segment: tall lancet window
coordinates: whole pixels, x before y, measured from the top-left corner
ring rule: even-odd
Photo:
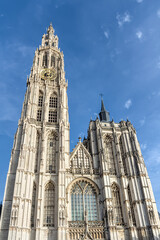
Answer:
[[[114,216],[114,220],[117,226],[118,225],[123,225],[123,220],[122,211],[120,198],[120,194],[118,186],[115,184],[113,184],[111,190],[112,188],[112,192],[113,206]]]
[[[113,152],[112,140],[110,136],[107,136],[105,140],[105,160],[106,160],[108,165],[108,169],[110,173],[110,174],[115,175],[116,175],[116,171],[114,159]]]
[[[128,194],[129,202],[130,206],[130,210],[131,210],[129,218],[131,215],[132,219],[133,225],[136,226],[136,221],[134,211],[134,206],[133,205],[131,193],[129,185],[128,186],[127,190]]]
[[[32,194],[32,199],[31,214],[31,227],[34,227],[35,225],[35,212],[36,198],[36,186],[34,182]]]
[[[40,90],[39,95],[38,102],[37,115],[37,121],[39,121],[39,123],[42,119],[42,112],[43,98],[43,94]]]
[[[52,134],[48,137],[47,146],[47,157],[46,168],[46,172],[53,173],[57,172],[56,171],[56,136],[53,134]]]
[[[46,51],[43,56],[43,63],[42,63],[44,67],[47,67],[48,65],[48,55]]]
[[[44,226],[54,226],[54,222],[55,206],[55,190],[54,185],[50,182],[46,185],[45,189],[45,193],[44,206]]]
[[[51,67],[55,67],[55,59],[54,55],[51,55]]]
[[[72,221],[83,221],[85,215],[87,216],[89,221],[95,221],[98,219],[97,214],[97,196],[95,188],[88,182],[82,180],[74,184],[71,190],[71,207],[72,217]]]
[[[35,161],[34,171],[36,174],[38,166],[38,162],[39,148],[39,141],[40,137],[38,132],[37,131],[36,142],[36,148]]]
[[[57,95],[53,94],[55,95],[51,95],[49,101],[49,111],[48,122],[52,123],[56,123],[57,121],[57,101],[58,103],[57,99]]]
[[[122,136],[120,138],[120,142],[119,142],[120,144],[120,148],[122,161],[123,163],[124,172],[127,176],[127,169],[125,157],[124,151],[123,147],[124,149],[123,145]]]

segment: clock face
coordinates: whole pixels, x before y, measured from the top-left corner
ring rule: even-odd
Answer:
[[[57,74],[55,69],[54,68],[50,69],[46,68],[47,69],[42,70],[41,74],[41,78],[45,80],[54,80],[56,78]]]

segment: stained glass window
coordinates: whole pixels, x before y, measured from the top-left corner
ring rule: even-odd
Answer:
[[[90,221],[96,221],[97,219],[97,196],[96,191],[92,185],[86,181],[83,181],[83,180],[76,183],[74,184],[71,191],[71,205],[72,217],[72,221],[83,221],[84,219],[85,211],[87,214],[89,222]]]

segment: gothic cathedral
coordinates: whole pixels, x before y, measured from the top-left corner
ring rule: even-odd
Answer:
[[[51,24],[42,38],[42,44],[36,51],[30,75],[27,81],[27,88],[21,116],[15,136],[7,178],[1,218],[1,225],[0,240],[156,240],[160,239],[160,223],[151,185],[134,128],[128,120],[117,123],[110,121],[109,114],[105,109],[102,99],[100,117],[89,122],[88,136],[82,142],[79,137],[79,142],[71,154],[70,151],[70,128],[68,116],[67,85],[65,78],[63,54],[58,47],[58,39]]]

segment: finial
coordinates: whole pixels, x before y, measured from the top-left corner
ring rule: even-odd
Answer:
[[[77,138],[79,139],[79,142],[81,142],[81,137]]]

